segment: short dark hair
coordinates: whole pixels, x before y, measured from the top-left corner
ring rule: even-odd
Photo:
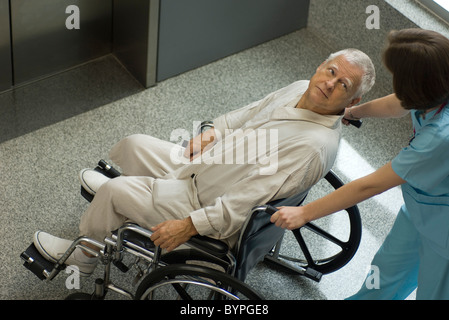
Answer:
[[[409,109],[426,110],[440,105],[448,100],[449,96],[449,39],[438,33],[433,31],[415,28],[396,31],[391,31],[388,36],[388,44],[383,55],[383,60],[385,65],[393,75],[393,88],[396,95],[404,108]]]

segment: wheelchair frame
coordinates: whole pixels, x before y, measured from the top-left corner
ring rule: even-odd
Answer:
[[[63,256],[54,264],[43,258],[32,243],[21,255],[25,266],[42,280],[51,281],[66,267],[65,262],[70,255],[78,247],[98,257],[100,262],[104,265],[104,276],[95,280],[95,288],[93,293],[76,293],[69,295],[66,299],[104,299],[108,291],[113,291],[132,299],[139,298],[153,298],[153,291],[163,286],[173,287],[180,298],[192,299],[186,288],[193,285],[208,289],[213,293],[209,297],[217,299],[262,299],[263,297],[244,282],[249,271],[259,262],[264,260],[282,270],[309,278],[317,282],[321,280],[322,275],[336,271],[348,263],[357,251],[361,237],[361,218],[357,206],[346,209],[349,217],[350,227],[349,239],[345,242],[338,239],[313,223],[308,223],[303,227],[292,231],[305,257],[304,262],[280,254],[285,230],[277,227],[269,221],[272,214],[277,211],[276,206],[300,206],[307,195],[306,192],[287,199],[282,199],[272,203],[255,207],[251,211],[241,231],[239,240],[235,250],[231,250],[224,242],[204,236],[194,236],[181,248],[165,254],[161,249],[153,244],[150,239],[152,232],[133,223],[126,223],[109,237],[105,238],[104,243],[85,237],[78,237]],[[342,251],[322,261],[314,259],[301,232],[303,228],[307,229],[340,247]],[[112,264],[124,273],[135,267],[139,271],[135,281],[141,281],[135,294],[114,284],[111,280],[111,270]],[[112,178],[121,174],[101,159],[96,169]],[[341,187],[344,183],[331,171],[324,177],[334,189]],[[123,263],[123,258],[126,253],[135,257],[135,261],[128,266]],[[82,187],[80,192],[89,202],[93,198]],[[85,242],[97,247],[99,252],[81,244]],[[200,129],[212,125],[204,122]],[[196,261],[196,264],[188,264],[189,261]],[[292,260],[298,265],[291,265]]]
[[[276,210],[272,205],[298,205],[306,198],[304,194],[267,205],[254,207],[242,229],[240,239],[234,252],[226,244],[218,240],[202,236],[194,236],[181,249],[164,254],[160,248],[153,245],[150,239],[152,232],[133,223],[126,223],[109,237],[105,238],[104,243],[85,237],[80,237],[73,242],[71,246],[55,265],[40,256],[33,244],[21,255],[25,266],[43,280],[51,281],[66,267],[65,262],[77,246],[99,257],[100,262],[104,265],[104,276],[95,280],[95,289],[93,293],[76,293],[68,296],[67,299],[104,299],[108,291],[113,291],[132,299],[153,296],[148,292],[159,286],[166,285],[174,286],[181,297],[190,297],[181,284],[200,285],[219,293],[221,298],[230,299],[244,298],[255,299],[264,298],[244,283],[247,274],[257,263],[263,260],[283,270],[304,276],[318,282],[323,275],[339,269],[351,260],[359,245],[361,236],[361,220],[357,207],[348,208],[348,212],[351,225],[351,233],[348,242],[342,242],[325,231],[310,223],[303,227],[309,229],[328,240],[341,246],[341,252],[322,264],[317,262],[310,253],[299,229],[292,231],[306,257],[306,264],[293,266],[288,260],[294,261],[280,254],[280,249],[285,231],[270,223],[269,218]],[[136,266],[139,271],[136,279],[143,277],[135,294],[114,284],[111,280],[111,270],[112,264],[124,273]],[[325,177],[335,188],[343,185],[332,171]],[[135,257],[135,261],[128,266],[123,263],[123,258],[126,253]],[[190,260],[203,262],[209,266],[187,264]],[[99,248],[98,252],[82,244],[84,242]],[[203,283],[207,277],[214,277],[219,279]],[[223,269],[218,272],[211,265]],[[154,284],[155,278],[159,279],[158,285]],[[151,288],[144,287],[151,284]],[[144,264],[143,268],[138,264]],[[175,278],[181,275],[181,279]]]

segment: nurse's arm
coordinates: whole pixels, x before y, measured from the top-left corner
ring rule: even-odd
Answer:
[[[367,102],[358,106],[355,106],[351,108],[347,108],[345,111],[345,118],[351,120],[351,119],[372,118],[399,118],[404,116],[408,114],[410,111],[403,108],[400,101],[395,94],[390,94],[390,95]]]
[[[300,227],[309,222],[353,206],[361,202],[406,182],[402,178],[397,175],[392,168],[391,163],[389,163],[371,174],[351,182],[322,198],[301,207],[282,207],[272,216],[271,221],[280,227],[292,230]]]

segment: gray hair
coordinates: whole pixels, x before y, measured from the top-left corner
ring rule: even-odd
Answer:
[[[374,65],[372,61],[368,55],[357,49],[351,49],[346,49],[333,53],[328,57],[327,61],[333,60],[339,56],[344,56],[348,62],[352,64],[357,66],[363,70],[364,74],[362,77],[362,80],[356,93],[355,97],[360,97],[369,92],[375,83],[376,77],[376,73]]]

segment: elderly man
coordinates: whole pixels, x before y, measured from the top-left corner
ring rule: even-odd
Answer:
[[[82,217],[80,227],[80,234],[101,241],[126,221],[134,222],[153,231],[152,239],[155,244],[170,251],[187,241],[194,235],[199,234],[222,240],[232,246],[236,243],[240,229],[252,207],[256,205],[291,196],[309,189],[331,169],[337,153],[340,137],[342,115],[345,109],[359,103],[363,94],[369,91],[375,82],[375,70],[369,56],[355,49],[347,49],[333,54],[319,66],[310,81],[299,81],[268,95],[263,99],[219,117],[213,121],[214,128],[191,140],[185,152],[180,145],[143,135],[133,135],[117,143],[110,152],[110,159],[121,167],[123,173],[119,178],[109,179],[92,170],[82,171],[81,178],[83,186],[96,196]],[[39,231],[34,235],[34,242],[41,254],[51,261],[56,261],[73,242]],[[95,269],[96,259],[77,248],[65,263],[78,265],[81,274],[89,274]],[[184,152],[184,158],[177,155]]]

